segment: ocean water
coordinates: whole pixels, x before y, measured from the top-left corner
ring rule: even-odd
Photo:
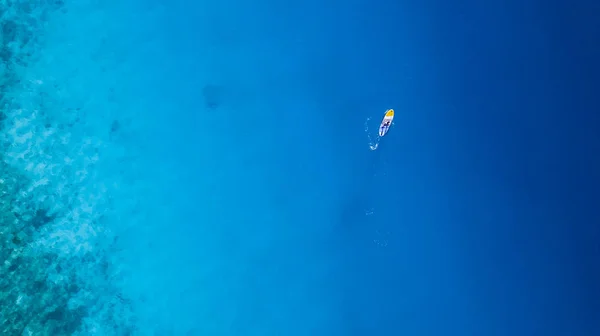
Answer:
[[[0,0],[1,201],[0,252],[0,332],[4,335],[586,335],[600,335],[600,241],[598,133],[600,101],[593,89],[599,85],[597,4],[530,3],[311,1],[305,2],[50,0]],[[377,126],[387,108],[396,109],[396,120],[387,136],[376,139]]]

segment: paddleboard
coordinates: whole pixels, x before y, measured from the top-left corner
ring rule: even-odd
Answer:
[[[392,109],[388,109],[390,110],[387,110],[381,123],[379,129],[379,136],[382,137],[386,134],[391,126],[392,122],[394,118],[394,110]]]

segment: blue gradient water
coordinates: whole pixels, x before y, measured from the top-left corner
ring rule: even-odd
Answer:
[[[9,335],[600,335],[599,163],[598,110],[600,102],[593,88],[598,86],[598,5],[586,4],[439,2],[246,2],[66,1],[58,3],[0,2],[2,101],[2,266],[0,326]],[[375,151],[370,150],[381,117],[388,107],[397,111],[394,125]]]

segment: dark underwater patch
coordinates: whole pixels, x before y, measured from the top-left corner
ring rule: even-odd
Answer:
[[[222,94],[222,87],[215,85],[205,85],[202,90],[202,94],[205,106],[209,109],[214,109],[218,108],[221,104]]]
[[[110,133],[112,134],[119,131],[121,127],[121,126],[118,120],[114,120],[111,124]]]

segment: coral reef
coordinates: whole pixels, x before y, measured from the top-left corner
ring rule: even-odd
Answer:
[[[20,335],[28,333],[47,335],[71,335],[79,328],[86,313],[84,306],[70,307],[70,301],[80,290],[73,268],[67,264],[68,260],[60,259],[56,253],[48,252],[40,253],[31,247],[41,229],[55,219],[42,209],[28,209],[27,204],[18,204],[28,199],[16,200],[14,195],[23,194],[24,177],[3,163],[0,163],[0,193],[0,261],[0,275],[0,333],[4,335]]]
[[[112,284],[119,277],[108,256],[115,248],[114,244],[102,244],[86,237],[101,233],[97,225],[103,214],[80,215],[82,204],[76,188],[69,189],[67,185],[76,185],[78,181],[72,178],[87,172],[79,171],[67,176],[65,172],[71,168],[57,169],[50,159],[54,156],[64,160],[68,158],[66,154],[81,149],[81,144],[63,141],[72,125],[47,117],[47,110],[60,105],[53,104],[48,92],[31,90],[23,92],[30,86],[23,83],[22,72],[41,55],[36,54],[43,47],[44,21],[63,5],[61,1],[32,1],[0,0],[0,112],[2,147],[0,154],[0,335],[67,335],[95,333],[117,335],[127,335],[133,332],[134,320],[129,301]]]

